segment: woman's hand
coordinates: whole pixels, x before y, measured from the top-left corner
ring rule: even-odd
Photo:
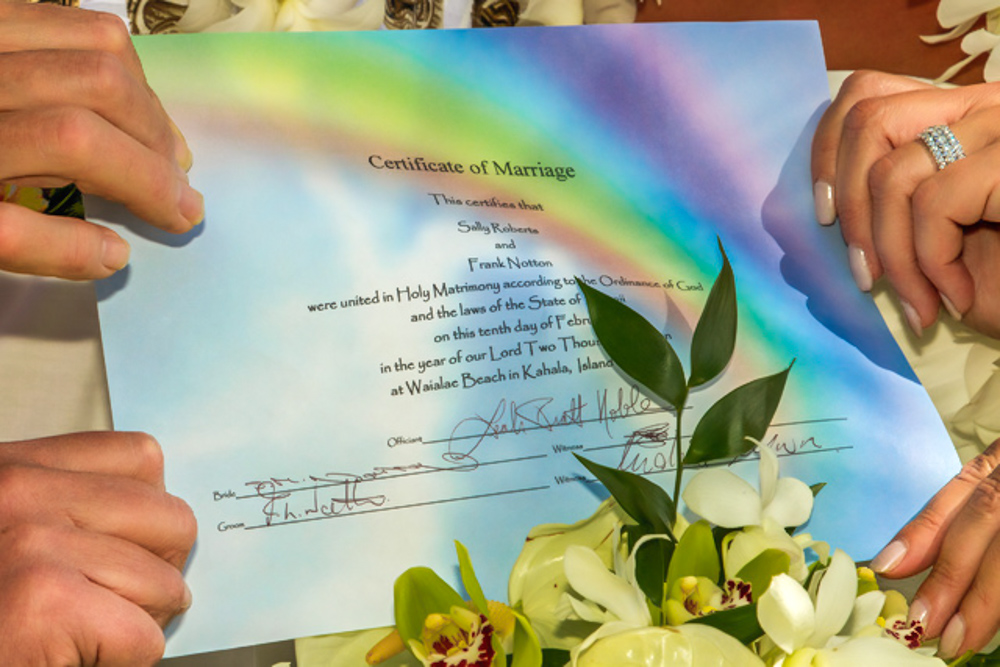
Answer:
[[[120,202],[141,218],[167,231],[183,233],[203,219],[202,196],[188,184],[186,172],[192,159],[185,142],[148,85],[124,23],[111,14],[46,5],[0,2],[0,144],[0,184],[50,188],[76,182],[80,190]],[[103,278],[127,264],[129,247],[115,232],[87,221],[44,215],[14,203],[0,201],[0,269],[75,279]]]
[[[870,290],[874,281],[885,275],[897,293],[908,322],[917,335],[935,321],[941,305],[970,326],[990,335],[1000,336],[1000,227],[1000,132],[1000,85],[989,84],[944,90],[905,77],[861,71],[851,76],[820,122],[813,143],[812,166],[819,222],[830,225],[838,217],[859,289]],[[932,125],[949,125],[968,155],[940,170],[918,135]]]
[[[929,636],[941,636],[939,652],[946,657],[954,657],[968,650],[978,650],[988,643],[1000,627],[1000,607],[995,603],[1000,597],[1000,448],[999,439],[983,453],[965,465],[960,473],[937,493],[920,513],[906,525],[872,562],[874,571],[892,578],[911,576],[931,566],[932,570],[915,595],[910,612],[911,620],[921,620]]]

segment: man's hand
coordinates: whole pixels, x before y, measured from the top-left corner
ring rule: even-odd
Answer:
[[[13,3],[0,0],[0,145],[0,184],[49,188],[75,182],[82,191],[120,202],[142,219],[169,232],[183,233],[203,219],[203,197],[189,185],[186,173],[192,157],[183,138],[148,85],[124,23],[111,14],[46,5]],[[15,204],[0,202],[0,269],[75,279],[104,278],[128,263],[129,247],[113,230],[85,221],[44,215]]]
[[[164,645],[162,627],[191,604],[191,596],[180,573],[195,539],[196,523],[189,506],[164,490],[161,449],[153,438],[139,433],[85,433],[0,445],[0,652],[4,664],[129,666],[154,664],[162,656]]]

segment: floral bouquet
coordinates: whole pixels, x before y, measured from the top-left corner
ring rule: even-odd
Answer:
[[[857,566],[847,554],[796,530],[808,522],[820,484],[811,487],[794,478],[780,477],[777,453],[759,444],[777,408],[790,368],[736,388],[708,409],[693,430],[688,446],[682,450],[681,421],[689,394],[722,374],[734,350],[737,315],[734,276],[720,243],[723,264],[692,337],[689,374],[664,335],[627,306],[581,282],[595,334],[616,366],[673,410],[676,419],[675,440],[676,477],[673,495],[645,478],[577,457],[611,494],[594,515],[574,525],[541,525],[532,530],[509,578],[509,605],[486,600],[465,547],[456,542],[460,574],[468,601],[428,568],[411,568],[395,584],[395,630],[367,654],[368,664],[377,664],[408,648],[425,666],[498,667],[747,666],[828,667],[944,665],[918,622],[908,620],[908,602],[898,591],[880,591],[871,569]],[[757,489],[726,469],[705,464],[757,455],[760,481]],[[1000,664],[999,658],[969,654],[948,664]],[[682,488],[684,467],[705,466]],[[678,510],[681,499],[693,522]]]

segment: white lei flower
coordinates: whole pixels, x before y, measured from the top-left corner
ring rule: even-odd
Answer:
[[[1000,52],[996,48],[1000,43],[1000,2],[996,0],[940,0],[937,15],[940,25],[948,31],[938,35],[921,37],[925,42],[931,44],[952,40],[962,37],[961,48],[968,56],[944,72],[936,81],[947,81],[982,54],[990,53],[984,69],[984,77],[986,81],[1000,81]],[[984,15],[986,19],[986,27],[975,30],[971,30]]]

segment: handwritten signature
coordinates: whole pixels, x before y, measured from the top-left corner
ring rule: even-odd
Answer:
[[[381,508],[389,503],[389,497],[380,493],[365,494],[362,484],[389,477],[447,470],[464,471],[466,468],[444,468],[418,463],[398,466],[377,466],[362,474],[339,472],[330,472],[317,475],[308,475],[301,479],[272,477],[244,483],[264,502],[261,509],[266,526],[337,516],[363,509]]]
[[[557,399],[548,396],[516,401],[502,397],[491,409],[473,414],[460,420],[452,430],[447,440],[447,451],[441,456],[446,462],[479,465],[473,455],[484,441],[506,435],[517,435],[536,430],[552,431],[557,428],[569,426],[582,427],[591,421],[603,425],[608,437],[612,437],[611,424],[619,420],[637,416],[665,412],[656,402],[644,396],[637,386],[597,390],[594,401],[586,402],[580,393],[557,405]]]

